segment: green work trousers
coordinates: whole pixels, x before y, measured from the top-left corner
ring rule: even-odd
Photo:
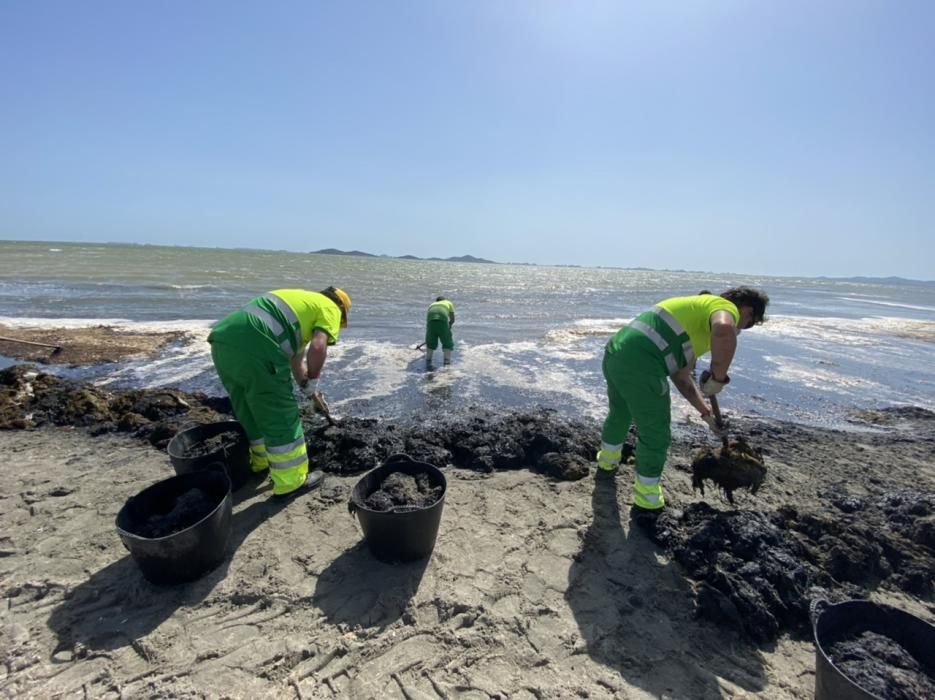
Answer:
[[[304,484],[308,470],[308,464],[304,433],[296,400],[294,396],[289,359],[267,338],[256,332],[255,342],[250,343],[251,333],[242,326],[238,328],[216,328],[210,337],[212,357],[217,372],[231,400],[234,413],[244,428],[252,445],[263,443],[270,454],[270,474],[276,494],[287,493]]]
[[[440,339],[443,350],[453,350],[454,346],[450,324],[447,319],[433,319],[427,321],[426,325],[425,346],[427,350],[435,350]]]
[[[602,367],[607,384],[609,411],[603,425],[602,442],[613,445],[625,443],[632,422],[637,426],[638,438],[635,456],[637,474],[646,477],[658,477],[662,474],[671,440],[671,403],[668,378],[658,352],[648,339],[635,333],[615,350],[605,349]]]

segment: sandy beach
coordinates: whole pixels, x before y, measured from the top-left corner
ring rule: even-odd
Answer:
[[[268,484],[256,480],[235,494],[232,539],[225,562],[197,582],[162,588],[145,581],[114,531],[114,516],[128,497],[174,473],[165,452],[139,436],[49,424],[28,429],[0,431],[0,449],[6,457],[0,494],[0,582],[3,598],[0,689],[8,697],[457,698],[809,698],[814,690],[814,649],[804,618],[781,623],[772,640],[755,640],[739,621],[700,613],[703,581],[679,562],[660,534],[630,518],[629,477],[566,480],[514,464],[512,469],[443,467],[449,484],[437,543],[430,560],[396,566],[375,561],[363,542],[360,527],[347,510],[348,494],[360,475],[327,474],[324,488],[283,504],[271,500]],[[810,512],[844,540],[850,517],[841,506],[842,496],[870,504],[886,494],[911,492],[935,508],[935,415],[911,411],[854,414],[872,432],[842,433],[771,423],[740,422],[738,428],[763,449],[770,476],[757,496],[738,491],[736,510],[713,488],[703,497],[715,515],[773,513],[784,507]],[[845,589],[934,620],[931,510],[916,519],[930,525],[910,547],[917,576],[895,566],[889,579],[850,577]],[[674,444],[665,475],[669,517],[692,513],[702,497],[692,490],[689,465],[694,443]]]

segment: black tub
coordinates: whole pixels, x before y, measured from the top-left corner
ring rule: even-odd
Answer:
[[[863,689],[844,674],[834,665],[828,655],[828,649],[844,637],[870,631],[886,636],[899,644],[924,666],[931,668],[935,659],[935,627],[918,617],[894,607],[861,600],[852,600],[834,604],[819,599],[811,604],[811,617],[816,647],[816,700],[879,700],[878,696]]]
[[[194,580],[211,570],[224,560],[231,531],[232,500],[229,479],[223,470],[210,469],[171,477],[150,486],[126,501],[116,518],[117,532],[146,579],[156,584],[171,584]],[[180,521],[188,526],[173,533],[162,536],[153,536],[154,531],[162,533],[152,524],[160,522],[159,518],[180,509],[180,497],[195,494],[201,507],[187,512],[188,518]],[[202,493],[193,492],[196,487]]]
[[[360,479],[353,489],[349,503],[349,511],[359,519],[369,549],[376,558],[389,562],[402,562],[418,560],[429,556],[433,550],[439,527],[447,486],[443,473],[435,465],[414,460],[406,454],[395,455]],[[377,490],[387,476],[396,471],[414,476],[421,473],[427,474],[432,485],[441,487],[441,494],[437,501],[427,507],[409,507],[386,511],[375,511],[365,505],[366,498]]]
[[[249,444],[245,431],[238,421],[222,421],[197,426],[177,433],[168,444],[167,449],[170,460],[177,474],[184,474],[208,468],[218,468],[220,464],[226,470],[231,482],[232,490],[236,491],[248,481],[252,474],[250,467]],[[196,457],[185,457],[191,449],[220,434],[234,431],[239,434],[240,438],[235,445],[215,450],[211,453]]]

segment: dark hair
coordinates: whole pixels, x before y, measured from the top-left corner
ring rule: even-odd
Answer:
[[[445,296],[438,296],[435,301],[437,302],[447,300]]]
[[[712,293],[710,290],[704,289],[700,291],[699,290],[698,295],[711,295]]]
[[[734,303],[738,308],[743,305],[751,306],[753,312],[754,324],[763,324],[766,308],[769,303],[769,296],[764,292],[750,287],[740,286],[724,291],[720,296]]]

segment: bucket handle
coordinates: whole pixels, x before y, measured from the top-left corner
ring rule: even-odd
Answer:
[[[364,534],[361,524],[360,525],[359,520],[355,515],[359,509],[357,505],[352,500],[348,500],[348,511],[357,531],[362,535]]]
[[[817,626],[818,619],[832,604],[826,598],[815,598],[810,602],[809,609],[809,617],[814,631]]]

